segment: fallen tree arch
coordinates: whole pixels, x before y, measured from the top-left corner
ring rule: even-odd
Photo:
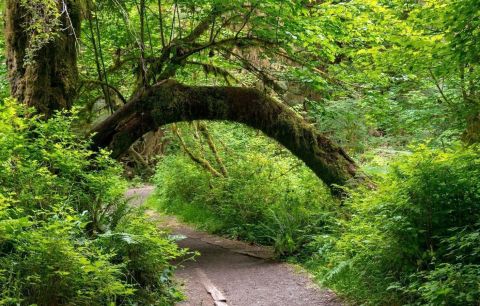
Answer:
[[[344,185],[353,180],[358,180],[357,167],[354,161],[347,155],[345,151],[316,130],[302,118],[287,106],[282,104],[267,96],[262,92],[255,89],[238,87],[207,87],[187,86],[172,80],[166,80],[149,88],[132,98],[128,103],[102,122],[92,130],[94,146],[98,148],[106,147],[112,150],[112,157],[118,157],[129,149],[131,144],[148,132],[164,125],[181,121],[204,120],[223,120],[241,123],[262,131],[268,136],[276,140],[300,159],[325,183],[331,187],[335,185]]]

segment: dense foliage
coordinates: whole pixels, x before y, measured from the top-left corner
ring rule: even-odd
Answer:
[[[344,188],[343,198],[333,197],[322,183],[297,159],[273,141],[246,127],[219,122],[179,123],[142,136],[121,158],[129,174],[155,175],[158,208],[212,232],[256,243],[273,245],[279,257],[288,257],[306,266],[319,281],[353,303],[376,305],[478,305],[480,298],[480,91],[480,0],[265,0],[261,1],[225,0],[11,0],[0,3],[6,13],[23,12],[11,20],[27,19],[17,27],[26,31],[5,31],[0,48],[14,51],[0,56],[8,65],[0,64],[0,99],[22,88],[27,92],[20,99],[59,93],[62,81],[76,95],[63,100],[75,100],[76,111],[62,113],[47,121],[9,99],[0,105],[0,304],[77,305],[148,304],[168,305],[181,298],[171,279],[173,267],[169,261],[184,254],[138,211],[130,209],[124,201],[125,184],[120,166],[103,151],[92,153],[89,141],[80,136],[132,99],[170,78],[188,85],[233,86],[255,88],[295,111],[303,126],[314,127],[340,145],[371,179],[370,187]],[[48,83],[63,55],[78,66],[58,71],[54,84]],[[121,119],[113,129],[126,127],[130,134],[139,133]],[[140,112],[132,123],[153,124]],[[69,55],[59,48],[69,39],[73,41]],[[52,107],[56,101],[46,101],[39,109]]]
[[[171,151],[159,164],[155,180],[158,187],[157,198],[158,208],[165,212],[178,215],[185,221],[212,232],[261,244],[273,245],[278,256],[288,256],[311,270],[320,282],[353,301],[374,305],[410,304],[415,305],[475,305],[480,291],[479,255],[480,179],[480,153],[474,148],[431,149],[424,145],[400,157],[390,166],[380,165],[374,160],[369,163],[378,183],[376,190],[350,190],[348,198],[342,204],[329,196],[327,191],[309,171],[277,145],[243,127],[221,124],[211,124],[211,134],[221,141],[224,151],[221,157],[228,172],[227,177],[213,175],[173,146]],[[186,140],[192,149],[201,150],[202,141],[192,137]],[[214,160],[207,152],[206,157]]]
[[[60,114],[48,121],[43,121],[11,100],[6,100],[0,108],[0,305],[22,304],[55,305],[61,304],[82,305],[132,304],[137,303],[145,304],[168,305],[181,297],[170,278],[174,267],[168,262],[184,253],[140,213],[127,207],[124,195],[126,184],[120,175],[122,170],[108,156],[108,152],[94,153],[88,149],[89,143],[72,133],[72,123],[76,116]]]
[[[210,125],[210,133],[214,136],[222,135],[222,146],[228,151],[222,150],[221,160],[228,171],[228,176],[215,177],[197,165],[193,164],[190,158],[179,150],[172,147],[172,153],[160,160],[154,182],[158,187],[158,199],[160,207],[166,212],[180,215],[185,221],[198,224],[203,228],[213,232],[257,243],[273,245],[278,255],[283,256],[297,254],[311,241],[313,235],[322,232],[329,232],[338,215],[329,193],[314,175],[284,149],[263,137],[255,136],[255,132],[242,126],[219,123]],[[191,146],[200,150],[201,144],[192,137],[188,139]],[[249,152],[244,149],[248,142]]]
[[[379,183],[377,191],[356,191],[347,202],[350,217],[344,221],[334,236],[322,236],[316,243],[320,252],[309,261],[320,270],[319,277],[329,286],[358,301],[370,304],[473,305],[479,300],[480,276],[479,272],[478,223],[480,212],[480,183],[478,179],[480,156],[478,150],[462,149],[443,151],[421,147],[414,153],[395,162],[390,171]]]

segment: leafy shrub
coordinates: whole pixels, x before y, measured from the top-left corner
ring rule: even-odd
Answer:
[[[424,271],[420,271],[411,276],[411,281],[408,285],[401,289],[407,294],[418,297],[416,304],[423,305],[477,305],[480,300],[480,224],[475,224],[453,229],[450,234],[444,237],[440,243],[443,251],[438,258],[433,259],[428,270]]]
[[[144,218],[128,208],[123,197],[126,184],[120,175],[121,169],[108,156],[107,152],[94,153],[88,149],[90,143],[72,133],[72,124],[76,114],[60,114],[48,121],[42,121],[10,99],[0,106],[0,304],[43,305],[110,305],[118,303],[169,305],[180,298],[170,278],[173,267],[168,261],[183,254],[177,247]],[[132,244],[119,237],[139,237]]]
[[[348,204],[351,210],[351,218],[345,221],[339,238],[328,251],[318,253],[314,260],[324,283],[345,295],[361,302],[372,304],[387,304],[474,305],[478,299],[480,250],[478,246],[478,223],[480,215],[480,159],[476,149],[461,149],[444,152],[420,147],[417,152],[396,162],[391,171],[379,185],[378,190],[353,193]]]
[[[0,274],[1,302],[5,304],[27,304],[50,305],[54,304],[97,305],[106,305],[115,301],[117,296],[124,297],[133,295],[134,291],[131,286],[122,280],[122,265],[111,264],[111,254],[105,252],[100,248],[94,245],[92,240],[86,239],[79,219],[75,219],[76,215],[72,212],[68,213],[59,208],[57,212],[45,213],[44,220],[28,221],[28,217],[13,219],[2,218],[0,222],[2,229],[6,229],[1,238],[2,253],[0,259],[1,270]],[[2,217],[10,210],[4,206]]]
[[[114,231],[101,235],[99,244],[115,253],[111,261],[116,264],[123,265],[124,269],[122,270],[125,275],[128,284],[131,284],[135,290],[136,297],[130,301],[133,304],[141,300],[143,304],[152,305],[169,305],[174,301],[182,300],[183,296],[176,288],[172,279],[174,268],[171,263],[177,257],[185,255],[185,250],[180,251],[175,243],[165,238],[165,234],[158,229],[156,224],[146,221],[141,210],[135,214],[131,213],[121,219]]]

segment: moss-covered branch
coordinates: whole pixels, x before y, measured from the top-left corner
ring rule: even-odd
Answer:
[[[305,163],[322,180],[329,186],[338,185],[345,185],[357,176],[357,167],[354,162],[343,150],[317,131],[294,111],[257,90],[248,88],[230,87],[196,87],[186,86],[172,80],[167,80],[152,87],[135,97],[128,103],[94,129],[94,142],[97,147],[110,147],[113,157],[118,157],[129,148],[132,143],[144,134],[163,125],[182,121],[203,120],[225,120],[242,123],[262,131],[268,136],[276,140],[288,149]]]

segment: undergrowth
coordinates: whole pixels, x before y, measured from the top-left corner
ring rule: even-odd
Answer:
[[[350,217],[343,221],[336,236],[323,236],[317,241],[319,252],[307,263],[322,282],[341,294],[361,303],[376,305],[477,305],[480,298],[480,246],[479,242],[480,200],[480,158],[477,150],[460,148],[449,150],[433,150],[421,145],[413,154],[397,160],[375,190],[352,191],[351,197],[346,204],[350,210]]]
[[[232,137],[227,146],[239,155],[222,155],[229,177],[214,177],[194,163],[179,151],[164,157],[159,164],[155,178],[159,208],[167,213],[179,215],[183,221],[195,224],[211,232],[250,242],[274,246],[278,256],[305,255],[305,248],[317,233],[329,233],[335,226],[336,218],[340,214],[337,203],[332,199],[327,190],[311,171],[293,157],[289,157],[282,148],[262,138],[249,138],[254,141],[250,145],[259,149],[245,152],[236,148],[245,145]],[[253,133],[243,127],[236,126],[230,129],[231,135]]]
[[[0,305],[170,305],[183,298],[172,280],[173,267],[170,261],[184,254],[167,236],[145,218],[142,212],[129,208],[124,198],[126,183],[121,176],[122,169],[103,151],[96,153],[89,150],[89,142],[73,134],[71,126],[76,114],[60,114],[47,121],[41,120],[11,99],[0,104]]]
[[[480,298],[480,156],[476,148],[433,149],[423,145],[388,159],[395,160],[389,167],[376,159],[373,166],[377,186],[375,190],[362,189],[350,190],[348,198],[342,204],[332,199],[325,188],[305,166],[297,166],[297,161],[270,142],[239,127],[232,127],[227,134],[225,126],[220,126],[222,140],[227,148],[236,153],[222,156],[229,173],[229,177],[214,177],[177,150],[163,158],[158,167],[156,177],[158,207],[167,213],[179,215],[182,220],[196,225],[211,232],[261,244],[273,245],[279,257],[289,257],[301,263],[313,273],[318,281],[354,304],[379,305],[477,305]],[[245,139],[251,141],[248,151],[244,149]]]

